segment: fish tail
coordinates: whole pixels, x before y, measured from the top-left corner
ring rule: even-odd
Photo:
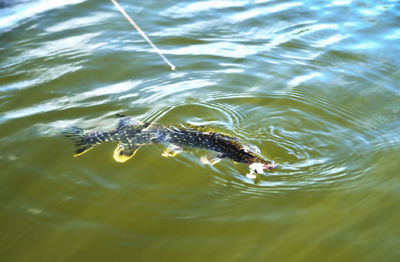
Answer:
[[[96,145],[96,143],[92,143],[92,141],[89,136],[86,135],[84,130],[80,128],[75,127],[71,127],[61,131],[65,136],[74,140],[75,144],[74,153],[74,157],[80,156],[81,155],[85,153],[91,149]]]

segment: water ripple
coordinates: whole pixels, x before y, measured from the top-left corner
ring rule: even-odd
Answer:
[[[50,23],[28,26],[23,21],[36,21],[40,14],[65,7],[71,8],[86,1],[74,1],[51,4],[47,1],[6,8],[7,14],[1,20],[3,35],[12,38],[0,49],[5,58],[1,61],[3,82],[0,86],[1,109],[0,124],[6,127],[20,125],[13,135],[4,127],[2,133],[14,137],[13,143],[30,136],[54,136],[57,126],[70,124],[96,127],[98,123],[114,123],[113,113],[122,112],[148,122],[202,124],[237,137],[259,149],[264,156],[279,162],[279,168],[253,181],[246,177],[247,167],[227,161],[208,169],[212,175],[210,182],[217,194],[233,188],[226,197],[236,197],[244,194],[255,197],[297,190],[303,191],[351,188],[360,185],[364,172],[378,169],[379,154],[392,154],[399,150],[399,132],[397,98],[399,92],[397,71],[398,49],[394,43],[400,33],[393,21],[396,14],[394,3],[367,5],[351,10],[352,1],[331,1],[324,4],[306,5],[299,1],[240,1],[193,1],[167,4],[159,10],[126,5],[130,11],[135,10],[139,21],[147,16],[156,19],[142,25],[164,53],[177,63],[179,72],[166,72],[159,59],[137,34],[126,23],[119,21],[114,9],[95,4],[89,12]],[[201,166],[197,152],[176,159],[190,168]],[[90,170],[80,170],[102,187],[108,184]],[[13,28],[23,28],[31,36],[26,38],[12,33]],[[30,97],[36,92],[35,99],[23,101],[22,97]],[[344,19],[338,20],[335,14],[342,12]],[[376,26],[383,31],[371,34]]]
[[[21,21],[30,18],[34,17],[39,14],[56,8],[60,8],[64,7],[68,5],[78,4],[87,1],[85,0],[61,0],[56,2],[47,0],[41,0],[41,1],[30,4],[19,5],[12,7],[7,10],[2,10],[0,11],[6,13],[6,15],[1,15],[0,24],[0,30],[6,29],[10,29]]]
[[[300,261],[322,260],[331,257],[339,261],[370,258],[371,262],[399,258],[398,243],[400,136],[400,94],[399,81],[400,37],[398,0],[368,1],[340,0],[325,1],[257,0],[118,1],[166,56],[178,67],[173,73],[109,1],[61,0],[8,0],[0,2],[0,164],[2,168],[0,179],[1,216],[7,227],[2,233],[7,240],[2,258],[6,260],[71,260],[77,256],[101,260],[110,255],[109,246],[122,257],[155,260],[176,260],[177,254],[185,253],[215,261],[262,259],[291,261],[294,257]],[[200,157],[211,152],[196,149],[185,151],[173,158],[160,157],[165,145],[144,146],[125,164],[116,163],[112,157],[116,144],[106,143],[79,157],[72,157],[73,143],[60,134],[60,129],[73,126],[89,129],[109,130],[118,126],[117,112],[148,122],[203,125],[238,138],[264,157],[276,161],[279,167],[252,180],[247,177],[248,166],[225,159],[214,166],[202,165]]]

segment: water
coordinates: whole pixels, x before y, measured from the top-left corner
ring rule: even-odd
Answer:
[[[400,257],[400,180],[399,176],[400,150],[400,44],[400,1],[248,1],[143,1],[136,3],[123,0],[119,2],[171,61],[177,66],[177,72],[172,71],[128,23],[109,1],[29,1],[2,1],[0,5],[0,53],[1,57],[0,110],[0,194],[1,256],[3,261],[205,261],[399,261]],[[205,166],[199,161],[202,151],[186,152],[173,159],[161,158],[162,146],[141,148],[134,158],[122,165],[111,159],[115,144],[101,146],[78,158],[72,158],[73,143],[59,134],[62,127],[78,126],[90,129],[109,129],[116,125],[116,112],[147,121],[200,124],[234,135],[259,148],[263,155],[280,163],[279,168],[253,181],[245,177],[247,167],[225,160],[214,167]]]

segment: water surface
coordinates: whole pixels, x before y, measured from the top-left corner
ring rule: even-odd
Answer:
[[[400,177],[400,66],[400,8],[400,1],[266,1],[198,1],[118,1],[178,69],[173,72],[130,25],[109,1],[74,0],[70,1],[4,1],[0,6],[0,140],[0,195],[1,255],[4,261],[108,261],[112,260],[149,261],[400,261]],[[72,158],[73,144],[58,132],[64,127],[77,126],[89,129],[110,129],[117,125],[116,112],[146,121],[207,125],[219,131],[231,134],[257,147],[264,156],[279,163],[279,168],[252,181],[246,177],[247,167],[225,160],[211,168],[200,163],[202,151],[186,152],[173,159],[162,158],[162,146],[143,147],[128,163],[120,164],[111,159],[115,144],[101,146],[78,158]]]

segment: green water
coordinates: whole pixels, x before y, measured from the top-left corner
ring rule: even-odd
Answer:
[[[139,35],[109,1],[74,0],[70,1],[1,1],[0,6],[0,195],[1,261],[383,261],[400,261],[400,28],[400,1],[329,1],[252,1],[248,0],[228,1],[154,1],[118,1],[178,69],[174,73]],[[117,125],[116,112],[152,122],[201,124],[238,137],[259,148],[264,156],[279,163],[279,168],[252,181],[246,177],[247,167],[225,160],[213,167],[201,164],[202,151],[186,152],[172,159],[162,157],[163,146],[142,147],[134,158],[123,164],[117,163],[111,158],[116,144],[102,145],[80,157],[72,157],[73,143],[59,133],[62,128],[71,126],[107,130]]]

